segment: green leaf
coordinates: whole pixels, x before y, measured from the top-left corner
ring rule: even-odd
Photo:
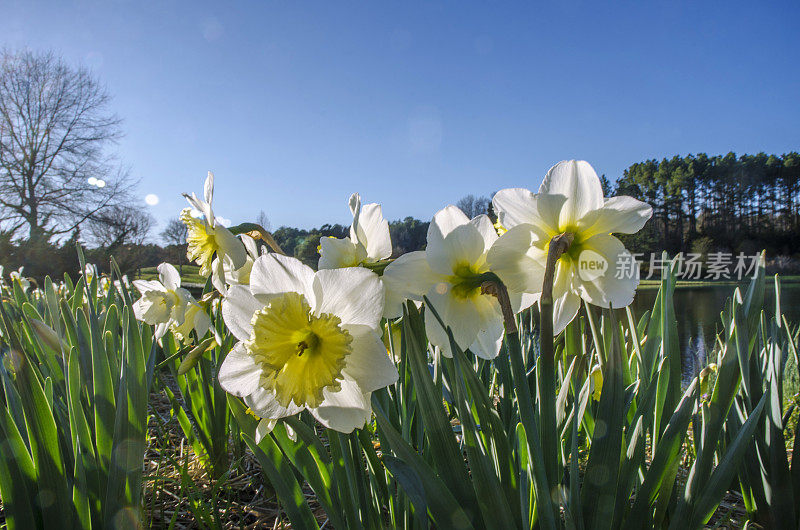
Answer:
[[[697,385],[697,378],[695,378],[685,392],[676,410],[669,420],[664,431],[652,461],[644,476],[644,481],[636,494],[636,498],[625,523],[625,529],[643,528],[647,522],[652,505],[662,496],[669,498],[675,478],[671,473],[678,461],[682,442],[685,436],[693,412]]]
[[[427,512],[428,510],[424,486],[422,481],[412,466],[403,461],[388,454],[382,456],[382,461],[389,473],[402,485],[404,493],[407,495],[414,509],[414,513],[417,518],[417,522],[420,527],[425,527],[427,520]]]
[[[331,520],[331,524],[336,528],[344,528],[344,523],[339,513],[338,499],[331,494],[336,491],[332,484],[330,459],[326,453],[320,453],[317,444],[305,442],[308,435],[308,428],[303,424],[306,429],[302,434],[295,430],[298,436],[303,441],[295,442],[290,439],[283,422],[279,422],[271,433],[283,452],[300,472],[316,494],[316,499],[325,510]],[[313,433],[314,438],[319,439]],[[298,419],[297,423],[302,423]]]
[[[10,414],[5,407],[0,406],[0,438],[3,447],[0,453],[0,498],[2,498],[5,519],[9,530],[24,530],[41,527],[42,523],[39,517],[38,508],[32,503],[35,499],[35,493],[38,489],[36,482],[36,470],[21,435]]]
[[[508,501],[504,495],[504,491],[495,472],[493,459],[482,440],[481,432],[491,429],[486,402],[477,401],[472,403],[468,401],[467,390],[463,380],[474,374],[471,366],[467,366],[466,358],[455,341],[450,328],[446,328],[456,370],[453,383],[470,467],[472,482],[485,527],[502,529],[518,526],[518,522],[512,514]],[[473,406],[477,409],[481,422],[480,427],[476,424],[472,410]],[[485,392],[479,392],[482,397]]]
[[[619,474],[623,432],[625,425],[626,410],[622,371],[622,360],[617,326],[612,312],[608,311],[606,315],[610,322],[611,334],[611,343],[604,369],[603,390],[600,399],[582,491],[582,502],[584,510],[584,522],[587,528],[597,529],[609,528],[613,520],[617,482]]]
[[[670,528],[699,527],[706,523],[713,514],[726,492],[735,474],[742,457],[751,441],[760,419],[767,400],[766,394],[761,399],[733,441],[728,446],[725,454],[706,483],[697,500],[693,503],[688,525],[684,522],[680,524],[676,518]]]
[[[400,435],[392,426],[378,400],[373,397],[373,407],[380,429],[388,441],[392,451],[396,454],[398,458],[412,468],[421,482],[424,490],[427,509],[434,523],[440,528],[466,529],[473,528],[470,518],[463,506],[459,503],[445,484],[433,470],[408,443]],[[404,476],[394,476],[405,490],[406,486],[413,491],[408,497],[412,497],[418,489],[418,484],[416,480],[412,483],[405,484],[402,480]]]
[[[413,303],[408,302],[404,310],[402,339],[404,354],[412,373],[412,377],[426,436],[430,442],[429,448],[434,464],[442,479],[470,516],[470,521],[475,517],[476,497],[470,486],[470,480],[463,462],[463,457],[456,443],[452,427],[443,408],[441,391],[437,390],[431,378],[426,359],[427,345],[422,319]]]
[[[241,401],[228,395],[228,403],[235,418],[242,428],[241,437],[253,453],[261,466],[263,472],[276,494],[294,528],[317,529],[319,526],[310,509],[288,460],[284,456],[271,436],[266,436],[257,444],[249,433],[254,431],[256,420],[247,414]]]

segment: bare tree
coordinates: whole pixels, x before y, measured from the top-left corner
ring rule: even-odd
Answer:
[[[167,225],[160,233],[162,240],[168,245],[182,245],[186,243],[188,232],[187,226],[179,219],[171,219],[167,224]]]
[[[120,119],[107,111],[110,96],[96,78],[83,67],[74,68],[52,53],[40,53],[24,50],[18,52],[0,51],[0,208],[0,222],[4,228],[16,232],[22,228],[31,242],[46,240],[53,236],[70,232],[87,220],[122,197],[130,188],[125,173],[117,168],[107,153],[107,147],[119,138]]]
[[[101,211],[90,216],[88,223],[88,231],[94,243],[98,246],[111,250],[116,249],[123,245],[139,245],[143,244],[154,224],[154,220],[152,216],[141,208],[126,206],[112,206],[105,208]]]
[[[471,194],[460,199],[455,205],[462,210],[470,219],[482,214],[487,214],[489,210],[490,199],[486,197],[476,197]]]
[[[268,217],[262,209],[257,216],[256,223],[269,232],[271,229],[271,223]]]
[[[168,246],[169,251],[174,253],[174,258],[178,265],[180,273],[183,273],[182,267],[186,258],[186,249],[185,245],[187,240],[188,232],[187,226],[179,219],[171,219],[167,224],[160,234],[162,239]]]

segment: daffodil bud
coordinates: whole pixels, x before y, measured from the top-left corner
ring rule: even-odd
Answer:
[[[603,381],[603,374],[600,366],[595,366],[591,373],[592,385],[592,400],[599,401],[602,393]]]
[[[41,342],[45,344],[53,350],[57,352],[65,351],[69,351],[69,347],[66,343],[62,342],[55,330],[40,320],[31,317],[30,321],[34,332]]]
[[[717,366],[715,363],[711,363],[702,370],[699,375],[701,395],[703,394],[707,394],[711,378],[713,374],[716,374],[717,370]]]

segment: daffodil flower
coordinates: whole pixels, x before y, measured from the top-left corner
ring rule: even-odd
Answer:
[[[342,239],[331,237],[321,238],[320,243],[320,252],[319,269],[329,269],[360,266],[367,264],[373,264],[391,257],[392,247],[388,223],[383,217],[381,205],[373,203],[362,205],[360,195],[356,192],[349,198],[349,206],[354,219],[350,228],[350,236]]]
[[[17,271],[12,271],[10,274],[10,279],[12,280],[12,284],[15,279],[19,283],[23,290],[27,290],[30,286],[30,282],[27,278],[23,276],[24,268],[22,265]]]
[[[89,263],[86,263],[84,270],[84,275],[87,282],[90,282],[94,277],[99,276],[97,265]]]
[[[276,420],[308,409],[323,426],[342,432],[349,432],[364,425],[371,414],[370,393],[397,381],[398,373],[383,344],[379,327],[384,303],[384,289],[377,275],[367,269],[356,267],[315,271],[296,259],[277,254],[266,254],[256,259],[251,272],[249,286],[233,285],[222,302],[223,317],[228,328],[239,341],[227,355],[220,369],[219,382],[226,391],[243,399],[249,408],[263,420],[259,425],[259,437],[270,430]]]
[[[134,280],[133,284],[141,294],[141,298],[133,304],[135,318],[150,325],[156,326],[155,333],[156,338],[161,338],[172,324],[179,326],[184,323],[187,308],[193,301],[190,293],[185,289],[180,287],[181,280],[178,272],[175,267],[167,263],[163,263],[158,266],[159,280]]]
[[[425,296],[452,332],[458,347],[471,350],[478,356],[488,359],[496,357],[499,351],[504,329],[501,309],[495,297],[482,293],[482,285],[491,269],[486,259],[489,250],[499,237],[487,215],[480,215],[471,220],[456,206],[448,206],[435,214],[428,230],[426,250],[407,253],[398,258],[385,269],[383,278],[386,285],[407,299],[420,300]],[[429,341],[440,348],[446,357],[452,356],[449,340],[445,331],[433,315],[425,314],[425,325]],[[522,307],[522,297],[517,293],[509,293],[516,312]],[[534,299],[526,299],[526,304],[530,305]]]
[[[320,240],[320,249],[319,270],[362,266],[374,269],[376,265],[385,265],[392,254],[392,245],[388,223],[383,216],[381,204],[373,203],[362,205],[360,195],[356,192],[349,198],[349,205],[353,218],[349,237],[343,238],[325,237]],[[386,285],[386,301],[383,314],[387,318],[399,317],[402,313],[402,297]]]
[[[185,208],[181,213],[180,218],[187,227],[187,258],[200,264],[200,274],[205,277],[212,275],[212,282],[219,291],[224,294],[225,286],[223,263],[226,257],[230,259],[233,269],[239,269],[244,265],[246,260],[245,248],[239,239],[220,223],[214,215],[211,204],[213,199],[214,181],[214,174],[209,171],[204,188],[204,200],[199,200],[193,192],[191,196],[184,194],[191,207],[202,213],[202,218],[193,217],[191,208]],[[215,254],[218,259],[214,260]]]
[[[648,204],[627,196],[604,198],[600,180],[588,162],[571,160],[558,163],[549,170],[536,195],[523,188],[502,189],[492,199],[500,224],[508,229],[497,241],[489,253],[488,260],[492,268],[510,289],[533,293],[541,293],[549,242],[562,233],[571,234],[572,241],[567,251],[557,261],[553,289],[554,333],[559,333],[578,313],[582,299],[597,306],[620,308],[631,304],[639,279],[638,270],[621,270],[619,265],[631,262],[630,254],[612,233],[634,233],[640,230],[653,213]]]

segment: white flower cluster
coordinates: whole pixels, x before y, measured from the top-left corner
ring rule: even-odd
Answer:
[[[275,253],[259,253],[255,241],[244,233],[239,237],[219,222],[212,212],[213,175],[209,172],[203,200],[186,195],[192,208],[203,213],[198,219],[186,208],[181,217],[188,228],[188,257],[198,263],[222,297],[222,313],[226,326],[238,341],[221,366],[218,379],[225,390],[243,399],[253,412],[262,418],[257,435],[264,436],[279,419],[307,408],[323,425],[346,433],[364,425],[371,413],[370,393],[397,381],[398,373],[381,340],[382,321],[401,317],[404,300],[430,305],[449,327],[458,346],[488,360],[498,356],[504,332],[503,312],[496,296],[485,284],[499,278],[508,290],[511,308],[516,313],[536,303],[541,293],[550,240],[569,233],[570,246],[557,260],[553,285],[554,333],[560,332],[576,316],[582,300],[603,307],[623,307],[631,303],[639,278],[618,278],[610,264],[618,263],[628,252],[612,233],[635,233],[652,215],[651,206],[627,196],[604,199],[600,181],[592,167],[584,161],[562,161],[550,169],[536,194],[523,188],[503,189],[492,198],[498,226],[486,214],[470,219],[454,205],[437,212],[430,223],[425,251],[410,252],[393,260],[389,227],[379,204],[362,204],[358,193],[348,201],[353,218],[349,238],[322,238],[318,272],[294,258]],[[160,265],[161,282],[133,282],[143,295],[137,303],[136,317],[157,326],[157,332],[194,327],[200,339],[211,323],[203,310],[180,285],[180,279],[173,266]],[[446,356],[452,355],[446,329],[426,310],[425,326],[429,341]]]

